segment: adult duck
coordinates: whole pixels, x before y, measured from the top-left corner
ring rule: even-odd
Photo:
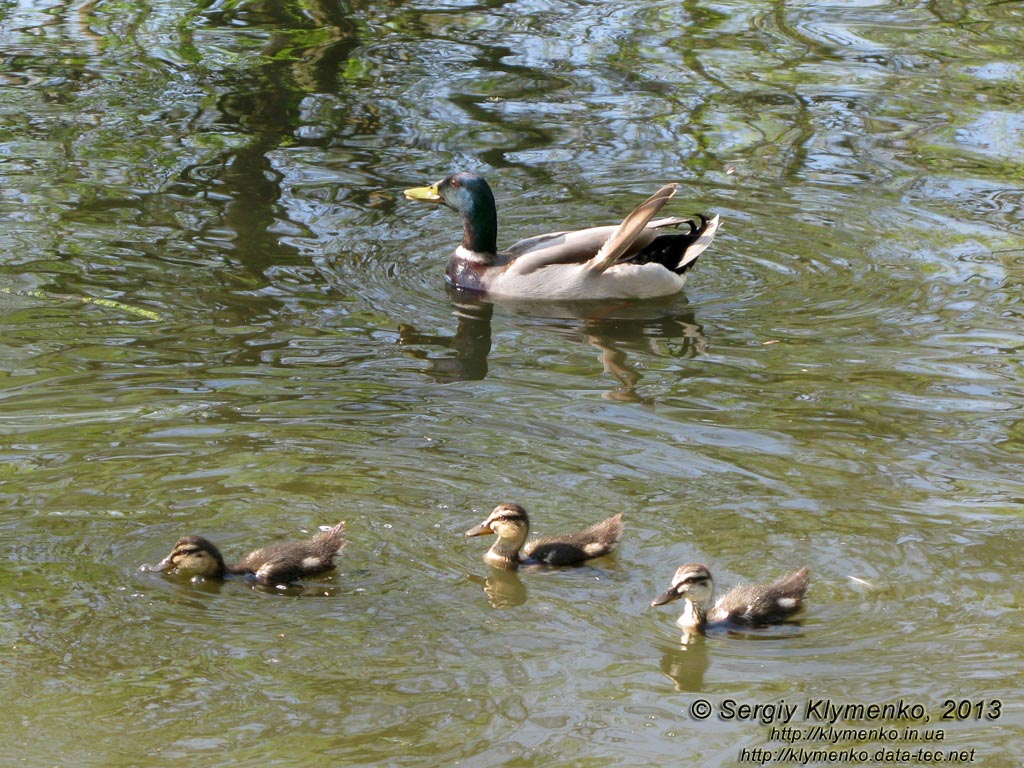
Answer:
[[[566,300],[619,299],[641,299],[673,295],[684,287],[687,272],[711,242],[719,227],[719,217],[698,215],[700,223],[688,218],[653,218],[676,193],[678,184],[667,184],[631,212],[620,224],[546,234],[521,240],[501,252],[497,250],[497,213],[493,193],[485,180],[475,173],[462,171],[429,186],[404,190],[407,199],[444,205],[458,212],[463,222],[463,240],[447,262],[446,279],[454,286],[500,298]]]

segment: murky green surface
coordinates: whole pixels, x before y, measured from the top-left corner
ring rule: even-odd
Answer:
[[[766,724],[719,718],[724,702],[800,705],[812,701],[924,704],[931,723],[842,721],[841,725],[939,729],[933,749],[976,749],[975,765],[1014,766],[1024,748],[1022,606],[1024,178],[1024,9],[1016,2],[605,2],[2,2],[0,3],[0,668],[0,755],[15,765],[656,766],[737,764],[741,748],[782,749]],[[443,260],[459,237],[454,213],[404,202],[400,191],[464,167],[485,173],[497,193],[503,242],[553,229],[614,221],[661,182],[683,182],[672,212],[719,211],[725,225],[677,301],[604,310],[591,318],[547,317],[525,307],[456,308],[443,289]],[[724,587],[808,564],[813,578],[805,620],[792,630],[679,646],[673,610],[648,608],[680,562],[706,561]],[[282,595],[255,591],[244,581],[201,587],[138,571],[185,533],[205,533],[232,555],[345,518],[352,538],[338,573]],[[483,588],[482,543],[460,535],[503,499],[527,505],[540,532],[567,530],[624,510],[628,531],[618,554],[572,572],[531,573]],[[1001,719],[939,722],[945,699],[1003,702]],[[869,750],[921,746],[871,738],[834,745]],[[688,709],[703,697],[716,714],[701,722]]]

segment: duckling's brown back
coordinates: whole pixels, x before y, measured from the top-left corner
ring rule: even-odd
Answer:
[[[620,513],[582,531],[551,537],[539,538],[528,543],[523,549],[523,554],[530,559],[556,566],[579,564],[587,560],[602,556],[612,551],[622,536],[622,514]]]
[[[328,530],[318,533],[313,539],[302,541],[287,541],[268,545],[251,552],[230,568],[231,572],[254,574],[258,583],[269,584],[285,584],[333,568],[337,557],[346,544],[344,532],[345,523],[341,522]]]
[[[740,586],[732,590],[720,599],[715,606],[709,619],[716,621],[726,620],[737,623],[753,625],[777,623],[783,621],[800,610],[807,586],[808,568],[804,568],[782,577],[771,583]]]

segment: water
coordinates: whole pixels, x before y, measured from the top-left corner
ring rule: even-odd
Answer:
[[[1022,389],[1022,10],[1018,3],[523,2],[505,3],[8,3],[0,7],[0,221],[0,515],[4,723],[0,745],[13,765],[208,765],[736,765],[742,749],[783,748],[764,721],[720,718],[724,702],[800,705],[814,701],[924,704],[931,722],[881,722],[931,734],[928,749],[976,749],[976,765],[1014,765],[1021,750]],[[683,184],[671,213],[720,212],[724,226],[680,297],[664,302],[593,308],[467,305],[442,287],[443,260],[459,237],[454,213],[405,202],[400,192],[465,167],[487,175],[498,197],[501,243],[548,230],[614,221],[663,181]],[[723,587],[810,566],[809,608],[799,627],[680,646],[672,610],[647,607],[682,561],[706,561]],[[140,572],[185,533],[204,533],[234,557],[263,542],[303,535],[345,518],[352,540],[336,573],[289,591],[257,591],[241,580],[202,587]],[[526,505],[540,534],[572,529],[623,510],[628,528],[619,552],[582,569],[499,578],[478,559],[487,543],[461,535],[504,499]],[[944,700],[1003,701],[999,719],[941,720]],[[870,750],[921,746],[876,736],[835,745]],[[707,721],[689,714],[701,698],[715,708]]]

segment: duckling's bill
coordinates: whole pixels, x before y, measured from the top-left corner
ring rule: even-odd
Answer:
[[[487,535],[491,535],[495,532],[484,522],[472,528],[465,533],[465,537],[475,537]]]
[[[156,565],[145,564],[139,567],[142,572],[164,572],[171,569],[175,566],[173,559],[174,551]]]
[[[671,587],[651,601],[651,606],[654,607],[661,606],[679,599],[681,596],[675,587]]]
[[[439,192],[440,181],[432,185],[425,187],[412,188],[404,191],[405,197],[410,200],[434,203],[443,203],[444,201]]]

